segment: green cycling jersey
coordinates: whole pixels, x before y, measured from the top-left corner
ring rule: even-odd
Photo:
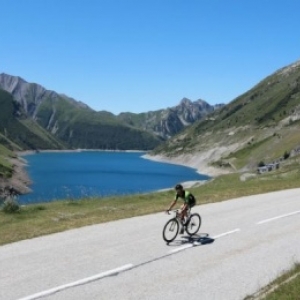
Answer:
[[[183,193],[181,195],[177,193],[176,192],[175,199],[173,200],[177,201],[179,197],[180,198],[184,201],[184,203],[188,204],[190,207],[195,205],[196,201],[195,197],[188,191],[183,190]]]

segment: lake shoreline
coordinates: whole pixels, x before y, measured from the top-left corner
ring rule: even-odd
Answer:
[[[197,173],[211,177],[217,177],[217,176],[230,173],[230,171],[225,169],[209,166],[204,156],[198,155],[182,155],[175,157],[169,157],[161,155],[152,155],[146,154],[142,156],[143,158],[155,161],[166,163],[182,165],[188,167],[192,168],[197,170]]]
[[[33,191],[29,188],[33,183],[28,174],[26,170],[27,163],[26,156],[41,153],[65,153],[88,152],[102,152],[136,152],[145,153],[142,158],[164,163],[176,164],[196,169],[198,173],[202,175],[206,175],[213,178],[217,176],[221,175],[225,173],[229,173],[228,171],[208,166],[205,161],[201,155],[183,155],[172,158],[160,155],[151,155],[146,152],[148,151],[134,150],[112,150],[90,149],[79,149],[73,150],[67,149],[69,150],[43,150],[39,151],[31,150],[16,152],[18,158],[10,159],[10,160],[13,165],[14,170],[12,178],[6,180],[0,185],[3,189],[6,185],[8,187],[12,186],[21,194],[27,194]],[[189,188],[198,186],[206,183],[208,180],[202,180],[198,181],[187,181],[182,183],[185,188]],[[170,187],[171,190],[174,187]]]
[[[129,152],[140,153],[144,153],[147,151],[137,150],[111,150],[93,149],[78,149],[74,150],[70,149],[65,149],[67,150],[37,150],[39,151],[33,150],[29,150],[16,152],[16,153],[19,157],[23,157],[23,156],[41,153],[71,153],[90,152],[126,152],[131,153]]]

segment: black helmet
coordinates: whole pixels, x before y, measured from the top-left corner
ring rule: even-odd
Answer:
[[[183,190],[183,186],[181,184],[177,184],[175,187],[175,190]]]

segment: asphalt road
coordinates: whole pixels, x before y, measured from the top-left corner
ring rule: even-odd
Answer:
[[[173,243],[166,245],[162,238],[162,228],[170,216],[162,213],[91,226],[34,239],[14,243],[0,247],[0,300],[28,300],[39,299],[52,300],[137,299],[174,300],[178,299],[239,300],[255,292],[300,261],[300,188],[284,191],[240,198],[213,204],[197,206],[192,210],[200,213],[203,221],[199,236],[192,241],[185,235],[179,235]],[[192,243],[200,237],[206,237],[201,243]]]

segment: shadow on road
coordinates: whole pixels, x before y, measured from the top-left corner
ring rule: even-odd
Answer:
[[[192,244],[196,243],[200,245],[204,245],[213,243],[214,241],[214,239],[210,237],[208,233],[200,233],[202,234],[198,234],[191,236],[187,235],[183,235],[179,238],[168,244],[166,245],[175,247],[186,244]]]

